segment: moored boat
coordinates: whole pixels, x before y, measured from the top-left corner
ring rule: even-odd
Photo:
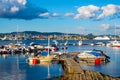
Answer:
[[[116,40],[112,41],[111,41],[106,44],[106,46],[116,47],[120,47],[120,42]]]
[[[104,61],[108,61],[109,58],[111,58],[107,56],[103,51],[99,50],[90,50],[88,51],[84,51],[78,54],[77,57],[81,60],[91,62],[96,62],[96,60],[100,60],[100,62]]]
[[[47,52],[40,52],[40,55],[35,56],[31,57],[28,58],[29,63],[37,64],[41,62],[51,62],[55,56],[50,54],[50,48],[51,50],[50,42],[50,38],[48,38],[48,46],[46,47],[45,48]],[[54,47],[52,47],[53,49],[54,51]],[[35,53],[34,52],[34,54],[35,54]]]
[[[120,48],[120,42],[118,40],[117,42],[116,33],[116,24],[115,27],[115,40],[113,41],[111,41],[106,44],[107,46],[118,47]]]
[[[45,54],[44,56],[44,52],[42,56],[42,54],[37,56],[32,56],[27,59],[30,65],[31,63],[31,65],[40,64],[42,62],[51,62],[53,59],[54,61],[55,55],[47,54],[48,55]]]
[[[78,42],[78,45],[81,46],[83,44],[82,40]]]
[[[109,40],[111,39],[107,36],[102,36],[104,37],[95,37],[94,40]]]
[[[102,42],[98,42],[94,45],[102,46],[106,45]]]

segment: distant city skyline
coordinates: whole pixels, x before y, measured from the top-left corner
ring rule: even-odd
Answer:
[[[0,27],[1,25],[0,33],[5,33],[17,31],[18,28],[18,31],[29,31],[48,32],[59,32],[68,33],[87,34],[91,33],[96,34],[111,34],[111,35],[115,33],[115,25],[116,27],[116,34],[120,35],[120,0],[61,0],[63,1],[59,0],[1,0],[0,3]]]

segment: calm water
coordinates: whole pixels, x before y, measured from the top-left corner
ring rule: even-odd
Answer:
[[[62,75],[63,75],[63,73],[62,68],[60,64],[48,64],[46,63],[47,64],[33,65],[29,65],[28,62],[27,64],[25,59],[27,58],[24,56],[9,56],[5,58],[4,58],[0,56],[0,80],[43,80],[49,78],[56,77]]]
[[[54,77],[59,76],[64,74],[64,73],[60,64],[56,64],[42,65],[33,65],[35,66],[30,65],[27,63],[26,62],[26,58],[28,57],[24,56],[9,56],[6,58],[4,58],[0,56],[0,80],[34,80],[32,79],[36,80],[47,79],[49,77]],[[84,69],[88,69],[101,72],[104,74],[110,75],[111,76],[116,77],[120,76],[120,67],[119,69],[120,63],[120,48],[116,48],[103,46],[89,46],[86,45],[82,46],[68,46],[68,50],[66,51],[71,52],[80,52],[80,51],[96,49],[103,50],[109,57],[110,55],[110,62],[106,64],[97,66],[93,65],[89,66],[85,65],[82,65],[83,70]],[[23,41],[23,43],[27,44],[25,45],[29,45],[32,42],[37,42],[35,43],[47,45],[47,40],[27,40],[29,41]],[[15,43],[17,41],[0,41],[0,45],[11,43]],[[100,41],[84,41],[83,43],[87,44],[88,43],[95,43]],[[75,41],[71,40],[68,42],[72,43],[76,43],[79,41]],[[62,43],[66,41],[58,41]],[[105,43],[107,42],[105,41],[101,41]],[[52,44],[52,41],[51,42]]]

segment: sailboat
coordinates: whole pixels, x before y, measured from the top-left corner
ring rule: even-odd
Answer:
[[[37,56],[31,57],[28,58],[29,64],[33,65],[36,64],[44,62],[51,62],[55,56],[54,55],[50,55],[50,38],[48,38],[48,47],[47,45],[48,49],[47,51],[48,51],[46,56],[41,55]]]
[[[113,41],[108,41],[110,42],[105,45],[115,47],[120,47],[120,42],[118,40],[117,42],[116,35],[116,24],[115,26],[115,40]]]
[[[51,49],[50,42],[50,38],[48,38],[48,46],[47,47],[48,51],[47,49],[48,53],[47,56],[40,56],[40,61],[44,61],[51,62],[54,57],[54,55],[50,55],[50,47]]]

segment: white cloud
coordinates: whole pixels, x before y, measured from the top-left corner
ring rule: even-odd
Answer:
[[[39,16],[44,17],[49,17],[49,18],[53,17],[57,17],[61,16],[57,13],[52,13],[52,14],[47,12],[45,13],[39,14]]]
[[[33,4],[29,2],[26,2],[29,0],[0,0],[0,18],[16,19],[22,19],[29,20],[37,18],[43,19],[43,17],[38,16],[38,15],[42,14],[42,16],[44,15],[41,13],[45,13],[44,16],[49,14],[45,12],[49,12],[47,11],[49,10],[35,6],[30,6]]]
[[[64,15],[69,17],[74,16],[74,13],[70,12],[71,13],[67,13]]]
[[[98,20],[103,18],[107,16],[113,15],[117,13],[120,13],[120,6],[111,4],[109,4],[109,5],[101,7],[102,13],[103,14],[100,14],[97,18]]]
[[[102,31],[104,32],[110,28],[110,25],[108,24],[101,24],[99,27],[101,30]]]
[[[19,11],[19,8],[15,6],[11,7],[11,12],[14,12],[12,13]]]
[[[24,8],[26,3],[27,3],[27,0],[1,0],[0,5],[0,13],[4,13],[3,12],[7,14],[8,13],[10,13],[13,12],[11,13],[15,12],[19,11],[19,10]]]
[[[19,3],[23,5],[24,5],[28,2],[25,0],[17,0],[18,2]]]
[[[109,4],[108,5],[100,7],[92,5],[84,6],[82,6],[78,8],[77,9],[78,15],[77,13],[74,17],[74,19],[84,18],[83,19],[93,18],[93,17],[97,19],[95,20],[99,20],[105,17],[110,16],[115,16],[116,17],[120,15],[120,6],[119,5]]]
[[[88,18],[95,17],[96,13],[95,15],[95,12],[99,11],[99,7],[92,5],[87,5],[89,6],[84,6],[80,7],[77,9],[78,13],[78,14],[75,15],[74,19],[84,18],[84,19]]]
[[[52,17],[56,17],[61,16],[57,13],[53,13],[52,16]]]
[[[39,16],[44,17],[48,17],[49,15],[49,13],[47,12],[45,13],[39,14]]]

